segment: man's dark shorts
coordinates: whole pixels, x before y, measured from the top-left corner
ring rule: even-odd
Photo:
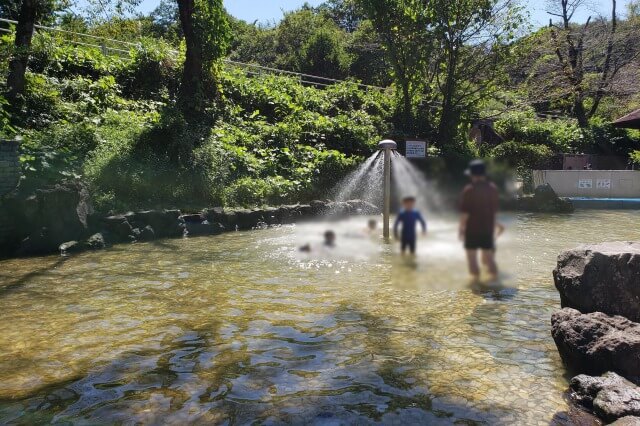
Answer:
[[[416,250],[416,240],[415,238],[411,239],[407,238],[402,238],[401,243],[401,252],[405,252],[407,248],[409,249],[410,253],[414,254]]]
[[[495,243],[493,234],[478,234],[474,235],[465,235],[465,250],[495,250]]]

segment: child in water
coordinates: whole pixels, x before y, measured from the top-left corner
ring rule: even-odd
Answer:
[[[397,240],[398,238],[398,229],[401,223],[402,225],[401,244],[401,251],[403,255],[408,247],[411,254],[415,254],[417,237],[416,232],[417,222],[421,223],[423,235],[426,235],[427,230],[426,223],[420,212],[415,209],[416,198],[411,196],[403,198],[402,203],[403,208],[397,217],[394,226],[394,235]]]
[[[334,231],[330,230],[327,230],[324,234],[324,238],[323,247],[328,248],[335,248],[336,235]],[[301,252],[309,253],[313,250],[310,244],[306,244],[298,249]]]

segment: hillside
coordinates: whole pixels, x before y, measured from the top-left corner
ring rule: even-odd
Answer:
[[[96,207],[103,210],[172,205],[252,205],[289,202],[327,196],[327,191],[355,164],[370,153],[378,139],[389,130],[390,97],[377,91],[363,91],[353,83],[338,84],[322,90],[303,86],[293,78],[272,75],[248,76],[242,70],[229,66],[223,70],[221,82],[225,108],[209,112],[207,120],[191,123],[175,109],[173,100],[178,81],[180,60],[165,42],[149,41],[125,57],[105,56],[97,49],[71,46],[63,41],[40,32],[35,39],[24,109],[18,115],[16,132],[23,137],[24,164],[28,179],[21,185],[24,191],[70,176],[82,176],[92,185]],[[6,50],[11,38],[4,37],[2,47]]]

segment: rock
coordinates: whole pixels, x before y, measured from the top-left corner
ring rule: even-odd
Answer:
[[[220,234],[223,229],[220,225],[216,224],[212,224],[205,220],[201,223],[197,223],[189,222],[186,223],[187,235],[190,236],[198,236],[213,235]]]
[[[201,214],[189,214],[187,215],[182,215],[182,220],[186,223],[197,223],[199,224],[205,221],[205,217]]]
[[[203,217],[211,223],[220,223],[226,225],[227,216],[223,207],[211,207],[213,208],[208,208],[203,211]]]
[[[314,200],[309,203],[312,215],[317,217],[325,214],[328,213],[329,207],[329,203],[327,203],[323,201],[318,200]]]
[[[603,389],[593,401],[593,410],[598,416],[607,422],[611,422],[623,417],[630,416],[640,416],[640,390],[637,386],[623,386]]]
[[[572,378],[570,382],[570,386],[572,399],[581,405],[589,409],[593,408],[593,401],[601,390],[614,387],[625,386],[628,381],[619,375],[613,372],[608,372],[600,376],[590,376],[585,374],[581,374]]]
[[[294,207],[299,219],[302,220],[310,219],[314,217],[314,209],[310,206],[312,205],[298,205]]]
[[[141,229],[140,230],[139,241],[144,242],[146,242],[151,241],[155,239],[155,234],[154,229],[150,226],[148,225]]]
[[[60,253],[64,256],[76,253],[83,251],[83,247],[76,241],[70,241],[68,242],[62,243],[59,247]]]
[[[64,181],[56,185],[35,191],[35,194],[25,198],[13,199],[8,202],[6,206],[13,221],[12,234],[6,237],[8,241],[21,241],[18,253],[24,255],[53,253],[57,251],[62,243],[70,241],[78,241],[85,237],[88,232],[87,219],[92,210],[89,200],[89,194],[86,188],[82,183],[74,181]]]
[[[351,206],[351,208],[355,213],[363,215],[379,215],[381,212],[379,208],[373,204],[369,202],[362,200],[350,200],[346,202]]]
[[[619,419],[612,423],[611,422],[611,426],[640,426],[640,417],[632,416],[626,416]]]
[[[574,309],[566,308],[554,313],[551,320],[552,326],[552,335],[563,361],[569,369],[578,373],[599,374],[609,371],[613,371],[627,377],[640,376],[640,324],[631,321],[621,316],[609,316],[601,312],[583,314]]]
[[[562,307],[570,307],[585,313],[594,312],[601,312],[611,315],[622,315],[634,321],[640,322],[640,243],[622,242],[613,242],[594,245],[586,245],[563,253],[559,256],[556,269],[553,274],[556,287],[560,294]]]
[[[300,216],[300,212],[297,210],[297,206],[283,206],[279,208],[279,213],[278,213],[280,220],[280,224],[290,224],[295,223],[299,220]]]
[[[179,210],[153,210],[149,211],[136,212],[135,216],[135,221],[139,228],[144,228],[149,225],[153,230],[156,238],[175,237],[179,237],[183,236],[185,229],[185,224],[182,218]]]
[[[266,223],[266,224],[271,226],[281,224],[281,216],[280,218],[281,208],[268,207],[263,210],[263,219]]]
[[[327,204],[327,216],[332,219],[342,219],[347,217],[356,210],[348,203],[346,202],[336,202]]]
[[[90,249],[91,250],[98,250],[103,249],[107,246],[106,245],[103,235],[100,233],[96,233],[88,238],[85,243],[86,248]]]
[[[608,372],[600,377],[594,377],[586,375],[580,375],[573,378],[570,384],[572,398],[577,402],[587,408],[592,409],[595,414],[606,422],[611,422],[629,416],[640,416],[640,389],[637,385],[613,372]],[[627,419],[627,423],[633,419]]]
[[[517,205],[518,210],[533,212],[552,213],[570,213],[575,210],[573,205],[570,200],[564,198],[560,198],[549,184],[545,184],[537,187],[534,192],[534,196],[526,196],[518,198]]]
[[[141,232],[140,228],[133,228],[130,235],[128,236],[130,241],[132,242],[136,242],[140,241],[141,237]]]
[[[133,232],[133,228],[127,219],[122,215],[115,215],[113,216],[109,216],[102,219],[102,229],[105,231],[109,241],[116,242],[120,242],[129,241],[129,237]]]
[[[264,221],[263,216],[264,212],[260,210],[250,210],[244,209],[236,212],[237,216],[237,225],[240,230],[249,230],[257,227]]]

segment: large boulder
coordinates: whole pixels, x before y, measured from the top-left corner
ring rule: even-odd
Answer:
[[[606,422],[611,422],[621,419],[626,419],[618,424],[638,424],[633,422],[631,416],[640,416],[640,388],[635,384],[612,372],[609,372],[600,377],[594,377],[586,375],[581,375],[574,377],[571,381],[571,388],[572,396],[575,401],[589,409],[592,409],[595,414]]]
[[[551,320],[552,328],[552,335],[563,361],[568,368],[574,372],[598,375],[609,371],[613,371],[627,377],[640,376],[640,324],[631,321],[621,316],[609,316],[600,312],[583,314],[574,309],[566,308],[554,313]]]
[[[633,321],[640,322],[640,243],[622,242],[613,242],[594,245],[586,245],[563,253],[559,256],[556,268],[553,273],[556,287],[560,294],[562,307],[571,307],[584,313],[595,312],[601,312],[611,315],[622,315]]]
[[[571,201],[565,198],[560,198],[549,184],[545,184],[537,187],[534,192],[533,196],[528,196],[520,197],[517,202],[517,209],[520,210],[532,212],[551,213],[570,213],[575,210]]]
[[[153,210],[149,211],[136,212],[134,220],[136,226],[142,230],[148,226],[152,228],[156,238],[177,237],[183,237],[185,230],[185,223],[179,210]]]
[[[65,181],[52,186],[37,190],[34,195],[14,202],[11,207],[16,224],[15,231],[23,239],[18,254],[39,254],[56,252],[62,243],[81,240],[88,234],[88,227],[87,218],[92,212],[88,190],[83,183],[76,181]]]
[[[133,228],[128,219],[123,215],[113,215],[101,219],[101,224],[100,228],[104,233],[108,241],[112,243],[131,241],[131,235],[133,235]]]
[[[242,209],[237,211],[236,210],[237,220],[237,225],[240,230],[249,230],[261,226],[264,222],[263,215],[264,217],[264,212],[261,210],[254,210]]]

